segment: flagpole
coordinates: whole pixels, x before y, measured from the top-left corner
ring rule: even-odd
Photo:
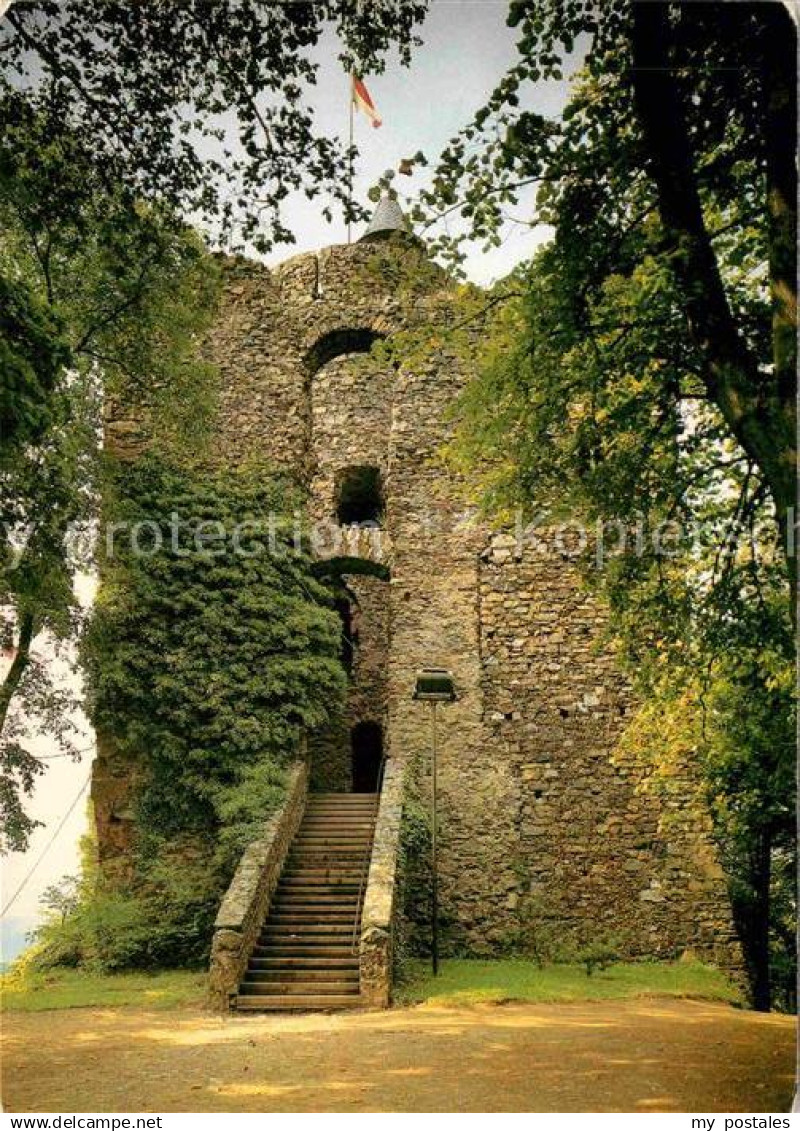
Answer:
[[[349,109],[349,174],[348,197],[347,244],[351,245],[351,215],[353,200],[354,165],[353,155],[354,133],[354,109],[353,86],[353,73],[351,68],[350,77],[350,81],[348,85]]]

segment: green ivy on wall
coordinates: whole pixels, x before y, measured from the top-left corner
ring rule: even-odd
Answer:
[[[101,539],[103,583],[84,645],[90,711],[98,733],[111,737],[115,754],[135,767],[133,815],[136,831],[133,895],[160,907],[161,930],[174,939],[159,958],[174,962],[197,957],[209,943],[213,913],[244,846],[259,835],[265,820],[283,798],[285,768],[297,755],[301,730],[323,725],[343,698],[346,680],[339,658],[341,625],[328,588],[312,574],[310,561],[292,526],[303,500],[290,484],[260,466],[221,471],[181,469],[149,456],[110,468],[104,534]],[[137,965],[137,954],[127,953],[127,965]],[[181,899],[168,895],[178,885]]]

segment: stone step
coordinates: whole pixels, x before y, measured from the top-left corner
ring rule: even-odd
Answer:
[[[284,929],[276,933],[267,933],[268,927],[263,930],[259,937],[260,941],[268,941],[279,938],[284,939],[303,939],[322,936],[330,939],[341,938],[349,940],[357,933],[355,916],[347,920],[339,920],[332,922],[328,920],[321,920],[283,921],[271,925]]]
[[[354,906],[359,902],[359,891],[358,887],[349,888],[337,891],[336,888],[322,887],[299,886],[295,888],[282,888],[277,891],[272,904],[272,908],[301,905],[312,905],[320,907],[341,905]]]
[[[340,898],[347,898],[357,895],[362,886],[362,873],[360,872],[355,878],[340,882],[327,880],[318,876],[304,877],[297,879],[293,876],[288,880],[281,881],[276,891],[276,897],[283,893],[293,896],[303,896],[307,894],[311,899],[311,893],[315,892],[320,896],[330,896],[335,899]]]
[[[349,942],[354,933],[355,922],[350,923],[325,925],[308,927],[299,925],[268,925],[263,928],[258,938],[259,944],[296,945],[343,945]]]
[[[287,891],[283,889],[277,892],[270,907],[270,915],[274,910],[289,909],[304,906],[314,907],[320,909],[355,908],[359,901],[358,889],[336,893],[328,890],[316,893],[307,887],[301,887]]]
[[[357,848],[365,851],[372,842],[371,836],[353,835],[330,832],[307,834],[300,832],[293,843],[294,848],[325,846],[338,846],[346,848]]]
[[[333,803],[309,803],[306,808],[303,815],[303,819],[313,816],[340,817],[345,817],[361,819],[374,817],[378,810],[378,805],[374,803],[351,803],[346,805]]]
[[[336,881],[345,881],[360,878],[363,865],[363,857],[372,853],[364,853],[359,861],[354,861],[349,859],[340,861],[331,861],[308,859],[300,861],[289,858],[280,878],[282,880],[318,878],[324,876],[330,877]]]
[[[364,853],[360,856],[348,857],[344,860],[322,856],[318,853],[307,853],[304,857],[294,857],[291,863],[291,871],[284,872],[284,879],[292,880],[298,875],[305,880],[312,878],[318,879],[323,875],[337,875],[337,877],[360,883],[364,868],[364,860],[370,857],[372,853]]]
[[[242,985],[262,987],[265,992],[275,992],[274,986],[288,987],[288,993],[304,992],[292,989],[292,985],[309,986],[312,992],[330,992],[331,987],[342,987],[344,992],[357,992],[359,987],[359,972],[355,970],[322,969],[322,970],[285,968],[268,971],[256,969],[246,971]]]
[[[304,819],[300,827],[301,829],[320,828],[348,828],[360,831],[369,832],[373,831],[375,826],[375,820],[373,816],[357,816],[349,817],[342,815],[334,815],[326,816],[310,814]]]
[[[300,855],[307,853],[320,852],[331,854],[352,854],[360,858],[369,855],[372,842],[326,836],[327,837],[299,838],[293,843],[292,852],[295,859]]]
[[[338,981],[322,982],[285,982],[285,983],[253,981],[246,979],[239,987],[239,994],[271,996],[297,995],[310,996],[323,994],[328,995],[346,995],[359,993],[359,987],[357,982]]]
[[[295,840],[307,840],[332,839],[337,841],[352,842],[368,845],[372,844],[374,838],[372,830],[365,832],[357,830],[338,829],[327,826],[323,829],[299,830]]]
[[[303,819],[323,813],[327,817],[370,817],[379,811],[377,802],[357,802],[345,805],[328,802],[312,802],[306,806],[306,810],[303,814]]]
[[[297,838],[302,839],[333,838],[343,840],[365,842],[371,843],[374,833],[373,829],[362,829],[348,826],[325,823],[324,825],[316,825],[304,827],[298,831]]]
[[[345,865],[356,871],[359,875],[363,869],[365,860],[370,859],[371,853],[362,850],[352,851],[328,846],[315,848],[305,848],[298,850],[293,850],[290,860],[290,865],[293,870],[301,870],[306,866],[310,868],[323,869],[328,866]]]
[[[360,994],[347,995],[339,994],[306,996],[298,995],[273,996],[272,995],[247,995],[237,1000],[236,1010],[258,1012],[303,1012],[326,1011],[358,1007],[361,1001]]]
[[[354,904],[359,902],[359,891],[358,884],[353,884],[353,887],[336,887],[330,883],[328,887],[312,886],[307,883],[300,883],[294,888],[280,888],[276,891],[272,906],[276,907],[283,904],[317,904],[321,906],[328,904],[335,906],[337,904]]]
[[[349,807],[318,805],[311,804],[306,807],[302,819],[303,823],[310,820],[345,820],[357,823],[374,823],[378,810],[377,805],[360,805]]]
[[[348,937],[352,934],[353,923],[309,923],[285,924],[268,921],[262,930],[260,938],[269,938],[298,937],[318,935],[324,935],[333,938],[339,936]]]
[[[359,907],[336,907],[332,910],[328,907],[283,907],[269,915],[269,922],[281,924],[298,923],[348,923],[352,925],[355,921],[355,914]]]
[[[332,982],[339,984],[357,984],[359,979],[359,971],[357,967],[348,968],[324,967],[322,969],[309,967],[294,968],[283,966],[269,969],[265,969],[258,967],[249,967],[245,975],[245,982],[252,984],[259,983],[278,984],[297,982],[308,983],[314,982],[324,984]]]
[[[298,882],[282,880],[276,890],[276,895],[281,896],[285,895],[292,898],[300,897],[305,898],[309,896],[309,892],[314,891],[321,897],[329,897],[334,900],[342,899],[347,900],[356,896],[361,886],[361,872],[358,877],[346,882],[335,883],[327,882],[316,877]]]
[[[352,828],[361,831],[370,832],[374,831],[376,820],[376,814],[357,815],[349,816],[341,814],[337,815],[333,814],[328,815],[322,814],[307,814],[299,828],[315,827]]]
[[[338,917],[346,916],[352,919],[358,910],[358,904],[355,900],[351,902],[338,904],[320,903],[315,904],[310,902],[302,903],[283,902],[274,906],[270,913],[269,920],[276,916],[283,918],[306,918],[310,915],[325,918],[329,916]]]
[[[299,907],[283,907],[270,915],[262,930],[266,930],[270,923],[335,923],[339,924],[348,923],[353,924],[359,908],[354,905],[350,907],[337,907],[331,908],[326,906],[316,907],[305,906]]]
[[[361,817],[327,816],[311,814],[305,818],[299,828],[301,830],[310,826],[319,827],[328,827],[336,829],[351,828],[364,833],[370,834],[374,831],[375,821],[375,815]]]
[[[276,892],[285,890],[292,893],[299,893],[320,888],[320,894],[328,893],[332,895],[341,895],[346,896],[358,891],[362,881],[362,874],[364,870],[360,870],[355,876],[346,880],[326,879],[324,875],[312,874],[293,875],[281,881]]]
[[[322,904],[315,905],[310,903],[302,904],[285,904],[271,910],[269,917],[265,921],[266,926],[276,916],[284,919],[288,917],[307,921],[310,915],[327,921],[329,917],[338,918],[347,917],[351,922],[358,911],[358,904],[354,902],[349,904],[336,905]]]
[[[370,800],[374,803],[377,803],[379,793],[360,792],[356,793],[313,791],[308,794],[309,803],[323,800],[332,801],[339,803],[349,803]]]
[[[334,837],[340,839],[364,841],[372,841],[374,829],[370,828],[360,828],[344,825],[325,822],[325,823],[308,827],[304,826],[299,829],[296,838]]]
[[[359,843],[371,844],[373,840],[373,830],[355,830],[347,828],[339,828],[327,825],[323,827],[317,827],[299,830],[296,839],[304,840],[331,839],[351,842],[355,841]]]
[[[307,956],[320,953],[327,957],[353,957],[357,955],[359,938],[352,928],[342,933],[329,933],[274,934],[259,937],[256,946],[265,948],[263,953],[267,955],[276,953],[276,948],[281,948],[280,953],[288,955]]]
[[[331,958],[327,957],[320,957],[316,955],[312,957],[296,956],[256,957],[251,958],[249,968],[256,970],[282,970],[293,969],[304,970],[309,973],[330,969],[351,973],[359,971],[359,960],[357,956]]]
[[[355,810],[344,812],[331,812],[323,810],[309,810],[304,816],[300,826],[310,823],[324,823],[374,827],[377,817],[377,811],[369,810]]]
[[[327,942],[321,939],[310,939],[294,943],[290,940],[272,940],[267,943],[256,942],[252,955],[256,958],[279,958],[283,961],[290,958],[337,958],[352,961],[355,957],[351,943],[340,939],[333,943]]]
[[[360,877],[363,866],[363,855],[360,862],[347,859],[342,861],[320,861],[312,859],[302,861],[292,860],[290,855],[279,879],[283,880],[316,878],[327,875],[337,881],[344,881]]]
[[[304,816],[300,826],[312,823],[350,824],[349,825],[374,827],[378,812],[371,810],[353,810],[345,812],[339,811],[335,812],[323,810],[308,810]]]
[[[316,891],[320,894],[342,895],[346,896],[357,892],[361,884],[361,872],[351,878],[341,880],[326,878],[317,874],[295,874],[281,880],[276,891],[280,892],[285,891],[291,894]]]

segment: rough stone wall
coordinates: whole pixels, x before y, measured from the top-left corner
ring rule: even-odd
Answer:
[[[350,727],[360,720],[385,721],[385,742],[395,763],[406,765],[422,799],[428,792],[430,709],[412,700],[415,673],[422,666],[446,666],[454,672],[459,700],[439,712],[440,886],[445,942],[451,951],[494,954],[519,939],[531,911],[567,933],[594,923],[630,935],[629,950],[642,954],[672,954],[688,946],[721,957],[734,946],[724,884],[687,776],[668,807],[645,792],[640,768],[621,761],[616,746],[632,700],[611,655],[600,647],[603,613],[580,591],[576,574],[556,548],[517,558],[508,543],[471,519],[459,485],[440,463],[439,451],[448,434],[447,412],[469,374],[439,331],[452,317],[452,292],[418,247],[390,240],[386,245],[358,244],[294,258],[275,270],[241,260],[227,261],[220,316],[208,343],[208,356],[219,365],[224,383],[217,448],[230,463],[255,458],[285,468],[308,490],[311,515],[333,525],[336,544],[319,546],[319,556],[352,555],[385,562],[391,581],[350,576],[358,602],[359,639],[347,708],[335,727],[311,739],[311,788],[350,788]],[[386,509],[383,530],[359,533],[334,526],[337,478],[345,466],[376,465],[383,472]],[[372,340],[414,325],[428,326],[439,344],[398,369],[359,352]]]
[[[245,259],[223,260],[224,287],[219,316],[208,341],[207,355],[221,370],[223,393],[219,419],[219,441],[228,462],[259,456],[293,472],[308,486],[317,474],[325,475],[343,452],[334,450],[338,442],[352,443],[352,433],[342,417],[365,417],[359,443],[375,446],[369,432],[388,410],[387,389],[380,375],[361,373],[357,362],[324,347],[327,336],[357,331],[383,337],[400,327],[416,297],[440,283],[441,274],[403,269],[403,264],[424,266],[422,251],[411,244],[404,248],[357,243],[294,257],[273,270]],[[402,286],[385,285],[393,279],[405,280]],[[322,444],[315,444],[315,425]]]
[[[416,671],[430,665],[452,669],[458,694],[457,702],[439,710],[438,758],[439,800],[439,886],[445,938],[453,949],[487,953],[497,945],[508,924],[507,895],[515,881],[509,860],[514,842],[513,809],[513,780],[487,744],[484,728],[479,641],[478,553],[486,534],[472,521],[456,484],[444,472],[437,454],[446,435],[444,417],[465,378],[454,355],[438,352],[423,371],[399,374],[394,401],[391,457],[392,507],[389,531],[393,550],[392,569],[391,649],[389,671],[389,737],[392,756],[412,760],[421,795],[426,796],[431,738],[431,708],[412,700]]]
[[[363,904],[359,950],[360,990],[364,1004],[373,1008],[385,1008],[390,1001],[395,938],[398,928],[397,879],[398,857],[403,802],[404,766],[402,762],[392,760],[387,764],[376,823],[372,855]]]
[[[378,467],[386,486],[386,480],[392,389],[392,373],[380,370],[363,355],[346,355],[331,360],[317,371],[311,383],[312,429],[312,448],[315,472],[311,485],[311,516],[314,521],[335,523],[337,491],[344,470],[349,467],[372,466]]]
[[[617,936],[627,952],[636,955],[674,955],[689,946],[730,965],[735,947],[722,872],[711,848],[709,823],[688,770],[670,782],[670,800],[649,789],[645,769],[619,750],[619,741],[636,703],[610,648],[602,644],[607,622],[603,608],[581,586],[577,570],[555,531],[539,531],[536,546],[516,547],[513,537],[500,535],[482,556],[480,572],[481,646],[486,724],[491,747],[514,781],[516,897],[520,906],[577,940],[606,935]]]
[[[312,753],[312,789],[324,791],[349,791],[352,786],[351,736],[352,728],[362,722],[377,722],[386,733],[387,719],[387,670],[389,651],[389,587],[386,581],[370,576],[345,575],[344,580],[353,597],[351,604],[351,625],[353,637],[353,661],[345,709],[329,728],[312,736],[310,746]]]
[[[135,826],[131,800],[135,786],[136,767],[119,753],[111,736],[97,732],[97,755],[92,767],[91,796],[92,818],[96,829],[98,863],[108,880],[122,885],[130,880],[133,872],[132,848],[135,837]]]
[[[379,468],[385,498],[389,498],[387,477],[393,379],[392,369],[382,369],[366,354],[347,354],[329,359],[314,372],[310,382],[312,477],[310,484],[309,516],[315,529],[315,544],[318,555],[385,558],[386,531],[378,524],[372,539],[379,552],[366,554],[359,542],[359,530],[339,527],[337,516],[338,490],[346,469],[367,466]],[[343,580],[351,596],[350,605],[353,657],[347,700],[343,712],[322,732],[312,736],[312,788],[320,790],[348,790],[352,788],[351,732],[359,722],[378,722],[386,730],[386,673],[389,643],[388,630],[389,596],[387,582],[372,576],[344,575]],[[341,330],[360,328],[343,323]]]

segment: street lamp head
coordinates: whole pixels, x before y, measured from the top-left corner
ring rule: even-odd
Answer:
[[[446,669],[436,668],[424,668],[417,673],[413,699],[431,702],[453,702],[456,698],[455,688],[452,673]]]

